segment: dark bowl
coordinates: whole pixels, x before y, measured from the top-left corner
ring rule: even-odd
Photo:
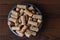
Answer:
[[[21,3],[27,5],[27,6],[31,6],[32,5],[39,14],[42,15],[42,14],[39,8],[36,6],[32,4],[28,3]],[[9,28],[14,35],[15,33],[15,35],[20,37],[19,34],[12,30],[11,26],[9,26]],[[8,18],[8,22],[11,14],[9,11]],[[15,9],[17,6],[14,6],[10,11]],[[40,30],[42,26],[42,22],[39,26],[39,28]]]

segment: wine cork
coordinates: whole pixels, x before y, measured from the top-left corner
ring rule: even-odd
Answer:
[[[27,14],[24,13],[25,17]]]
[[[21,23],[21,18],[19,16],[19,23]]]
[[[19,24],[18,27],[21,27],[23,25]]]
[[[17,9],[18,8],[26,9],[26,5],[17,5]]]
[[[30,30],[38,32],[39,31],[38,27],[31,26],[30,29]]]
[[[22,8],[20,11],[20,15],[21,15],[25,12],[24,11]]]
[[[17,11],[12,10],[11,12],[12,14],[11,15],[19,16],[17,15],[20,13],[15,12]]]
[[[37,19],[33,18],[33,21],[36,22],[37,22]]]
[[[32,21],[32,18],[29,17],[29,20]]]
[[[32,24],[28,24],[27,22],[27,26],[30,27],[31,25]]]
[[[36,36],[36,32],[30,30],[31,34],[31,35]]]
[[[15,23],[17,20],[18,19],[13,18],[9,18],[9,21],[11,21]]]
[[[28,21],[29,17],[28,15],[25,15],[26,23]]]
[[[33,14],[35,14],[35,11],[32,11]]]
[[[28,19],[28,24],[30,24],[36,26],[38,25],[38,23],[33,21],[29,21]]]
[[[33,15],[32,18],[41,19],[42,19],[42,16],[40,15]]]
[[[25,17],[26,16],[21,16],[22,25],[25,25],[26,24]]]
[[[26,15],[30,16],[34,15],[26,9],[24,10],[25,14],[28,14]]]
[[[18,16],[17,14],[16,16],[11,14],[12,19],[13,18],[16,18],[17,20]]]
[[[20,32],[22,33],[26,32],[24,31],[29,27],[25,25],[24,25]]]
[[[20,29],[19,33],[22,38],[24,35],[25,29],[26,31],[27,26],[23,26],[22,29],[21,29]],[[21,24],[20,26],[19,24],[20,28],[21,28]]]
[[[22,24],[19,24],[18,27],[20,27],[20,31],[23,27]]]
[[[17,29],[16,31],[21,38],[22,36],[23,38],[24,34],[20,33],[19,29],[18,31]]]
[[[34,10],[33,6],[31,6],[27,9],[31,10]]]
[[[25,35],[25,36],[29,38],[31,36],[31,32],[28,30],[26,30]]]
[[[11,26],[11,22],[9,21],[8,20],[8,25]]]
[[[15,24],[13,22],[9,21],[8,22],[8,26],[14,26]]]
[[[19,8],[16,8],[16,11],[19,11]]]
[[[16,21],[15,26],[18,26],[20,24],[17,22]]]
[[[37,22],[40,23],[43,21],[39,19],[38,18]]]
[[[14,27],[16,26],[12,27],[12,30],[20,30],[20,27]]]

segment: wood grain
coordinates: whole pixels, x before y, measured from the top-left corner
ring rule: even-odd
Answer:
[[[0,40],[60,40],[60,0],[20,0],[16,1],[18,0],[12,0],[14,1],[10,0],[0,0]],[[22,3],[23,2],[27,2],[37,5],[41,11],[43,15],[43,22],[42,29],[39,31],[37,36],[36,37],[28,38],[30,39],[26,38],[22,38],[18,37],[11,32],[7,24],[7,17],[9,12],[14,5]]]

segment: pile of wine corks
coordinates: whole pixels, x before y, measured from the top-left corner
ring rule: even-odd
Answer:
[[[9,12],[11,13],[8,23],[8,27],[9,25],[12,29],[12,30],[18,34],[19,34],[20,37],[23,37],[24,35],[29,38],[31,36],[36,36],[36,34],[39,30],[39,28],[38,28],[42,21],[42,15],[39,15],[39,11],[38,13],[35,8],[33,6],[21,5],[17,5],[17,7]]]

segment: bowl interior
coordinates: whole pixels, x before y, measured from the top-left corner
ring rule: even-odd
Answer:
[[[32,5],[39,14],[42,15],[40,11],[37,6],[33,5],[29,3],[22,3],[28,6],[31,6]],[[16,35],[19,36],[19,34],[12,30],[11,26],[9,26],[10,30]],[[8,17],[8,22],[11,14],[11,13],[12,12],[9,12]],[[17,6],[15,6],[9,11],[16,9]],[[39,28],[40,30],[42,26],[42,22],[39,26]]]

